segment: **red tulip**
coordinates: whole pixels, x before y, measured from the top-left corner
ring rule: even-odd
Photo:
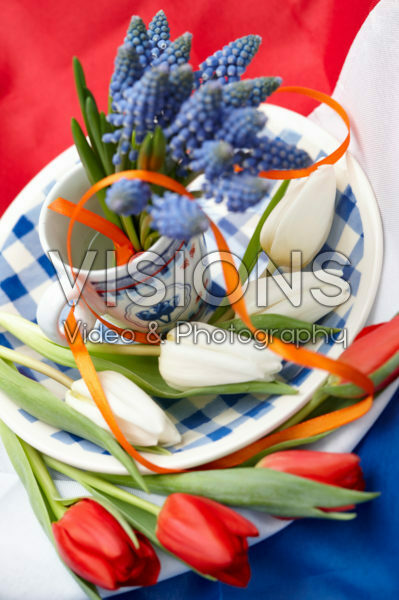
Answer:
[[[114,590],[120,587],[136,585],[144,586],[156,583],[160,569],[159,560],[149,541],[141,533],[136,533],[140,548],[135,548],[132,541],[115,518],[104,508],[96,502],[89,499],[84,499],[70,507],[59,521],[52,525],[54,536],[59,553],[66,564],[78,575],[90,582],[106,589]]]
[[[270,454],[259,461],[256,467],[262,467],[284,472],[323,483],[345,488],[357,490],[364,490],[365,486],[362,470],[359,464],[360,458],[356,455],[352,453],[333,453],[303,450],[288,450]],[[322,509],[326,511],[348,510],[353,506],[346,506],[339,509]]]
[[[250,577],[250,570],[247,553],[248,548],[247,537],[259,535],[258,531],[252,523],[231,509],[207,498],[180,493],[174,493],[168,497],[159,515],[156,534],[162,545],[167,549],[200,572],[214,577],[225,583],[242,587],[248,584]]]
[[[370,376],[378,370],[387,365],[385,376],[376,386],[376,391],[380,391],[399,376],[398,360],[391,362],[394,357],[398,357],[399,349],[399,314],[390,321],[383,323],[366,327],[360,332],[353,342],[340,356],[340,360],[348,364],[357,368],[365,374]],[[392,366],[388,369],[389,363]]]

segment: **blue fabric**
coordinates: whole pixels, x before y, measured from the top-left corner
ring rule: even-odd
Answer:
[[[372,600],[379,598],[396,600],[399,596],[399,547],[397,535],[399,530],[399,512],[397,499],[399,488],[399,435],[399,388],[386,409],[356,450],[361,457],[368,489],[381,491],[381,497],[358,508],[358,518],[350,522],[312,521],[298,521],[279,534],[251,548],[250,559],[252,570],[252,579],[247,589],[242,590],[207,581],[191,573],[185,574],[163,582],[153,587],[115,596],[119,600],[259,600],[265,598],[276,600]]]

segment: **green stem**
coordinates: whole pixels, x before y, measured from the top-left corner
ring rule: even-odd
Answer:
[[[36,450],[21,439],[20,442],[32,468],[39,484],[46,497],[47,501],[57,520],[58,520],[63,516],[67,509],[65,509],[61,503],[54,499],[59,495],[54,483],[46,467],[40,454]]]
[[[133,246],[136,251],[140,251],[142,248],[134,226],[132,220],[131,216],[121,216],[120,218],[122,222],[124,229],[133,245]]]
[[[329,394],[325,393],[322,387],[315,391],[313,396],[307,404],[297,413],[295,415],[274,431],[275,432],[281,431],[286,429],[301,422],[316,408],[327,398]]]
[[[105,481],[93,475],[70,466],[48,456],[44,456],[44,461],[48,466],[81,483],[84,487],[88,486],[103,492],[115,498],[125,502],[158,516],[161,509],[160,507],[142,498],[140,498]]]
[[[30,357],[21,353],[0,345],[0,357],[7,360],[12,361],[41,373],[55,380],[69,389],[73,382],[73,380],[56,369],[36,359]]]
[[[159,356],[161,351],[160,346],[143,344],[129,344],[125,345],[119,344],[100,344],[87,342],[86,347],[90,354],[98,355],[107,354],[135,356]]]

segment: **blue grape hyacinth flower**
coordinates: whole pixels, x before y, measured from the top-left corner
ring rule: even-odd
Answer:
[[[227,117],[224,121],[222,126],[216,133],[216,138],[224,141],[230,144],[235,148],[246,148],[256,146],[258,142],[258,135],[264,127],[267,119],[263,113],[255,108],[242,108],[234,109],[229,112]]]
[[[222,86],[219,82],[210,82],[200,88],[185,101],[171,126],[165,130],[165,135],[169,140],[169,148],[172,158],[177,161],[182,160],[183,164],[187,164],[189,160],[187,152],[191,152],[202,145],[206,140],[214,138],[216,131],[220,128],[222,120],[222,94],[221,90]]]
[[[248,208],[257,204],[267,193],[270,187],[270,183],[264,179],[252,176],[244,172],[222,178],[216,181],[213,187],[214,198],[216,203],[222,203],[225,199],[228,210],[232,212],[245,212]]]
[[[167,126],[171,124],[179,111],[182,105],[190,96],[193,89],[194,77],[191,65],[185,63],[172,70],[169,75],[168,88],[165,97],[165,101],[161,117],[159,121],[162,126]]]
[[[199,76],[203,83],[212,79],[217,79],[223,83],[238,81],[244,72],[259,48],[261,41],[261,37],[257,35],[248,35],[231,42],[206,59],[199,67]]]
[[[226,84],[223,88],[223,100],[226,106],[237,107],[243,107],[247,106],[258,107],[260,103],[264,102],[281,84],[282,80],[280,77],[259,77],[257,78],[244,80]]]
[[[135,50],[139,58],[140,63],[145,70],[151,63],[152,57],[152,45],[147,33],[146,27],[141,17],[135,15],[131,17],[130,24],[125,38],[124,43],[130,44]]]
[[[199,172],[204,171],[206,179],[210,182],[228,174],[233,173],[234,159],[234,150],[232,146],[224,141],[207,141],[199,148],[193,151],[190,166],[191,170]]]
[[[170,32],[168,22],[165,14],[163,10],[159,10],[155,15],[149,25],[148,32],[148,37],[151,43],[152,51],[151,51],[153,59],[159,57],[170,44]]]
[[[191,200],[187,197],[171,192],[165,192],[163,197],[153,196],[153,204],[149,209],[149,213],[152,218],[152,226],[162,235],[178,240],[185,241],[206,231],[209,225],[208,218],[196,202]]]
[[[151,197],[151,190],[148,184],[140,180],[130,180],[122,178],[109,187],[106,194],[106,205],[115,213],[122,216],[139,215],[147,206]]]
[[[192,37],[192,33],[186,32],[168,45],[164,52],[154,59],[152,63],[154,67],[165,62],[171,70],[175,69],[180,65],[188,62],[190,56]]]
[[[277,138],[273,139],[265,137],[259,137],[257,146],[253,148],[252,152],[242,161],[242,167],[255,174],[263,171],[283,169],[298,169],[306,167],[310,165],[312,161],[310,157],[306,151],[289,144]]]
[[[143,73],[143,68],[140,62],[138,54],[132,45],[128,44],[124,44],[119,47],[115,61],[115,68],[111,80],[110,89],[110,93],[113,103],[113,108],[117,108],[117,103],[121,100],[123,91],[132,86],[136,81],[140,79]]]

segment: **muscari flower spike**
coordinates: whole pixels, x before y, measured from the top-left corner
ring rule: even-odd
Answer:
[[[226,106],[237,107],[251,106],[256,107],[263,102],[281,85],[282,79],[279,77],[259,77],[252,79],[247,79],[227,84],[223,87],[223,99]]]
[[[253,148],[251,153],[242,161],[242,167],[255,174],[264,171],[279,169],[298,169],[306,167],[312,162],[310,157],[306,151],[289,144],[279,139],[270,139],[266,137],[259,137],[257,146]]]
[[[206,59],[199,67],[199,76],[203,83],[212,79],[217,79],[223,83],[227,83],[235,81],[239,81],[240,77],[245,71],[260,46],[261,41],[261,37],[257,35],[248,35],[231,42],[222,49],[218,51]]]
[[[165,14],[163,10],[159,10],[150,22],[147,34],[152,46],[152,57],[155,58],[159,57],[161,53],[163,53],[170,44],[170,32],[168,22]]]
[[[190,96],[193,89],[194,77],[191,65],[187,64],[183,64],[172,70],[169,75],[168,88],[165,98],[165,100],[162,117],[160,119],[160,124],[163,126],[168,126],[174,120],[182,105]]]
[[[208,218],[196,202],[192,201],[188,198],[172,192],[165,192],[163,197],[153,196],[153,204],[149,209],[149,213],[152,218],[152,226],[162,235],[178,240],[187,241],[191,238],[200,234],[206,231],[209,225]]]
[[[232,212],[243,212],[258,203],[266,194],[270,186],[269,182],[264,179],[258,177],[254,177],[246,173],[241,172],[227,177],[221,178],[215,182],[213,188],[214,198],[216,203],[220,203],[225,200],[228,209]]]
[[[106,204],[114,213],[124,216],[137,215],[141,213],[147,206],[151,197],[151,191],[148,184],[140,180],[130,180],[122,178],[109,187],[106,194]]]
[[[131,45],[135,50],[139,58],[140,63],[145,70],[151,63],[152,57],[152,45],[147,33],[146,27],[140,16],[132,16],[131,20],[124,42]]]
[[[168,81],[168,69],[166,65],[147,69],[141,79],[123,93],[124,98],[117,103],[117,108],[120,113],[114,113],[107,116],[108,121],[118,127],[122,126],[118,151],[113,158],[114,165],[121,163],[121,155],[131,152],[131,142],[133,130],[135,131],[135,141],[138,145],[142,142],[147,132],[154,131],[157,124],[157,119],[162,113]],[[134,160],[134,153],[131,153],[130,158]]]
[[[258,143],[258,134],[264,127],[267,119],[263,113],[255,108],[248,107],[235,109],[230,111],[222,126],[216,134],[216,138],[224,141],[230,144],[235,148],[251,148]]]
[[[115,68],[111,79],[110,90],[110,95],[112,98],[113,104],[113,108],[116,108],[117,104],[122,98],[123,91],[132,86],[143,75],[143,68],[140,62],[138,54],[132,45],[128,44],[124,44],[119,47],[115,61]]]
[[[171,70],[175,69],[180,65],[188,62],[190,56],[192,37],[192,33],[186,32],[171,43],[162,54],[153,60],[152,64],[155,66],[159,65],[166,62]]]
[[[206,179],[210,182],[228,174],[233,173],[234,159],[234,150],[232,146],[224,141],[207,141],[199,148],[193,151],[192,156],[193,159],[190,164],[191,171],[204,171]]]
[[[165,130],[165,135],[169,140],[169,147],[172,158],[178,161],[183,160],[186,164],[189,160],[186,151],[190,152],[199,147],[207,140],[214,138],[215,131],[219,129],[221,125],[222,113],[222,95],[221,91],[222,85],[218,82],[210,82],[200,88],[185,101],[171,126]]]

